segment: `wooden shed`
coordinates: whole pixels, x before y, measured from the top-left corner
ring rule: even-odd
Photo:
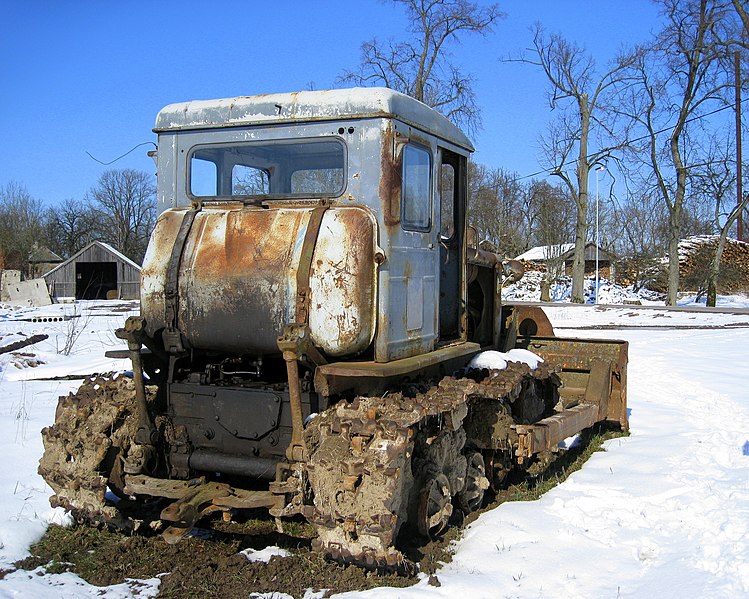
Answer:
[[[90,244],[53,269],[43,275],[51,296],[58,299],[66,298],[85,299],[140,299],[140,277],[141,267],[108,244],[99,241],[95,241]]]
[[[39,278],[63,262],[63,258],[45,246],[40,246],[35,243],[28,260],[30,268],[31,278]]]
[[[535,247],[516,257],[516,260],[544,265],[548,262],[555,260],[559,263],[564,263],[566,275],[571,275],[574,250],[574,244],[569,243],[552,246],[541,246]],[[584,256],[585,264],[585,274],[594,274],[596,267],[596,244],[592,242],[586,242]],[[598,266],[607,278],[613,261],[613,255],[598,246]]]

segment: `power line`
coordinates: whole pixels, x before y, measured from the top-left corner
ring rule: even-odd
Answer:
[[[143,142],[135,146],[120,156],[108,162],[104,162],[96,158],[90,153],[86,150],[85,152],[90,158],[99,163],[105,166],[110,165],[131,153],[136,149],[144,145],[152,144],[155,147],[157,147],[154,142],[148,141],[150,142]]]

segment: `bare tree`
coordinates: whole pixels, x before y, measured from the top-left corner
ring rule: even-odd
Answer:
[[[741,0],[730,0],[737,14],[741,20],[745,34],[749,35],[749,12],[747,11],[745,3]]]
[[[597,74],[595,61],[583,48],[557,34],[547,34],[542,25],[538,24],[533,27],[533,40],[532,57],[523,56],[513,60],[541,67],[551,84],[549,99],[552,110],[559,108],[560,112],[542,142],[546,161],[552,173],[563,181],[576,205],[575,247],[572,273],[573,277],[572,302],[584,302],[584,254],[587,238],[589,193],[588,182],[590,169],[606,160],[623,144],[605,142],[609,128],[605,121],[604,96],[614,84],[621,81],[631,58],[618,58],[601,77]],[[598,147],[592,151],[592,135],[597,135]]]
[[[742,201],[737,202],[734,192],[735,175],[731,158],[732,149],[729,145],[723,148],[717,140],[713,139],[710,159],[698,168],[695,177],[697,192],[705,197],[713,206],[713,220],[714,230],[719,234],[709,266],[704,273],[704,284],[707,294],[707,306],[716,306],[718,280],[721,274],[721,260],[728,236],[737,220],[740,211],[744,210],[749,202],[749,196],[745,196]]]
[[[679,256],[678,249],[684,218],[684,204],[690,182],[690,175],[696,166],[705,160],[701,150],[701,122],[699,118],[710,106],[725,105],[723,94],[729,82],[720,68],[720,59],[725,55],[725,48],[715,34],[717,25],[725,15],[725,9],[712,0],[661,0],[666,23],[651,45],[642,49],[634,55],[627,87],[621,89],[621,111],[635,127],[639,142],[630,144],[634,173],[639,174],[641,167],[647,166],[647,179],[657,190],[668,210],[668,303],[675,306],[679,284]]]
[[[48,209],[45,218],[45,236],[47,244],[51,250],[59,254],[66,259],[90,243],[95,239],[97,228],[97,215],[92,206],[82,201],[73,199],[66,199],[57,206]]]
[[[638,289],[647,284],[650,276],[656,274],[659,257],[663,255],[667,244],[667,215],[666,210],[660,198],[649,186],[644,185],[639,189],[632,191],[627,199],[621,204],[615,203],[611,224],[612,230],[611,238],[615,240],[614,247],[615,251],[621,258],[620,268],[625,277]]]
[[[617,206],[614,212],[613,227],[620,232],[617,245],[617,250],[621,255],[636,258],[651,259],[663,254],[666,246],[667,225],[666,221],[667,217],[665,209],[659,197],[651,191],[649,187],[643,186],[642,190],[636,191],[622,206]]]
[[[374,38],[362,44],[362,60],[357,70],[344,72],[338,82],[363,86],[382,85],[411,96],[439,110],[454,122],[473,133],[480,127],[480,112],[475,100],[472,77],[464,72],[450,60],[449,46],[459,43],[461,36],[467,33],[486,35],[492,32],[494,24],[503,16],[496,4],[484,7],[467,0],[390,0],[404,6],[409,23],[410,38],[404,41],[390,40],[384,43]]]
[[[143,258],[150,234],[155,224],[156,214],[155,189],[152,176],[147,173],[130,169],[106,170],[100,177],[98,183],[87,193],[87,198],[95,207],[98,223],[98,232],[102,240],[111,244],[118,250],[135,261],[140,263]]]
[[[29,256],[32,250],[42,237],[42,227],[43,211],[41,202],[31,196],[25,186],[16,182],[10,182],[0,189],[0,269],[12,269],[21,270],[25,276],[30,276]]]
[[[546,248],[546,260],[548,276],[550,282],[558,281],[565,273],[564,264],[560,257],[568,250],[567,244],[573,233],[574,209],[568,191],[565,187],[552,185],[545,181],[533,181],[529,189],[534,214],[533,231],[533,243]]]
[[[574,209],[567,190],[561,186],[555,186],[545,181],[533,180],[527,183],[519,182],[517,174],[498,169],[491,169],[482,164],[470,162],[468,172],[469,197],[468,214],[469,224],[477,230],[482,247],[511,258],[524,252],[534,245],[547,246],[547,267],[551,281],[557,281],[564,273],[564,265],[559,258],[567,249],[566,244],[573,234]]]
[[[517,181],[517,175],[500,169],[490,169],[483,165],[470,162],[469,167],[469,223],[476,228],[481,240],[490,243],[493,250],[507,257],[514,257],[527,249],[530,237],[530,216],[527,189]]]

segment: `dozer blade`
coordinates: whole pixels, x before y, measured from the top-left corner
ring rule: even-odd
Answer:
[[[623,430],[628,430],[626,382],[628,355],[628,345],[626,341],[595,339],[584,339],[553,337],[530,337],[518,341],[518,346],[523,347],[542,357],[546,362],[559,368],[562,385],[559,391],[562,405],[565,412],[577,405],[595,405],[595,416],[591,424],[603,420],[619,423]]]

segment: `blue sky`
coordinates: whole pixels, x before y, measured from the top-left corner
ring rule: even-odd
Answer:
[[[382,39],[403,36],[406,22],[402,9],[376,0],[319,0],[315,2],[195,1],[82,1],[0,0],[0,57],[0,186],[12,180],[25,185],[32,195],[51,205],[67,198],[82,198],[106,168],[132,168],[153,172],[146,145],[108,167],[95,163],[86,152],[105,162],[114,159],[141,142],[157,141],[151,130],[158,110],[172,102],[332,87],[344,68],[353,68],[359,63],[361,42],[376,36]],[[648,0],[509,0],[499,4],[507,15],[488,38],[468,37],[453,50],[453,59],[476,77],[476,89],[485,127],[474,139],[478,162],[527,175],[539,170],[538,138],[552,116],[546,98],[547,84],[541,72],[530,66],[503,62],[499,59],[531,45],[530,26],[537,21],[588,48],[602,67],[622,45],[644,41],[659,22],[657,8]]]

